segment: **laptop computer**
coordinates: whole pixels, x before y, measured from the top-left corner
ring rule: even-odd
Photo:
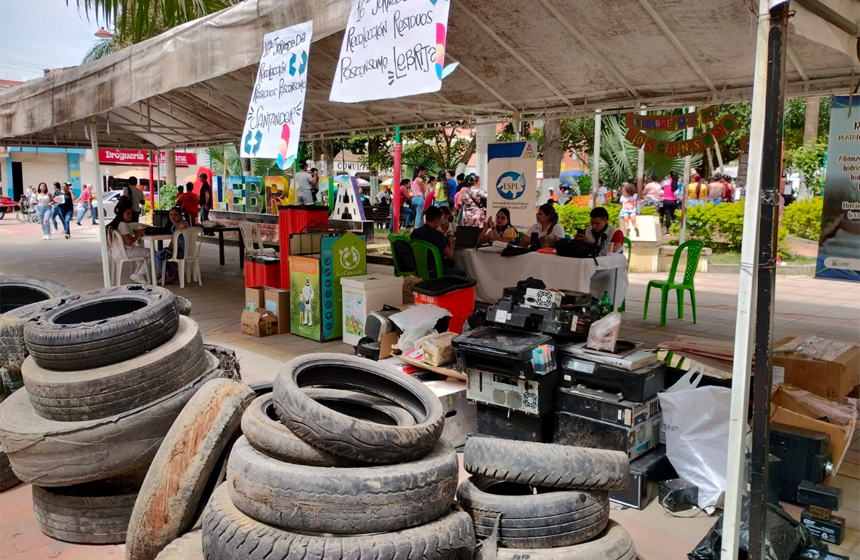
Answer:
[[[477,247],[479,238],[483,228],[471,226],[458,226],[455,233],[455,240],[454,249],[474,249]]]

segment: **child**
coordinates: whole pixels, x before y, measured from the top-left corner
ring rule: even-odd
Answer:
[[[620,199],[621,204],[620,217],[625,235],[629,234],[631,222],[636,234],[639,238],[639,232],[636,220],[636,205],[638,197],[635,191],[635,187],[630,183],[625,183],[622,189],[622,195]]]

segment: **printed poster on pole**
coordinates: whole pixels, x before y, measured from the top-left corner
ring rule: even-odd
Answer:
[[[860,281],[860,97],[834,96],[832,100],[821,228],[816,273],[816,277]]]
[[[333,80],[330,101],[349,103],[401,97],[439,91],[444,78],[454,70],[458,63],[444,66],[445,50],[450,0],[353,0],[351,10]]]
[[[262,54],[241,140],[240,156],[248,158],[274,158],[281,169],[288,169],[297,157],[307,85],[309,51],[312,39],[313,22],[309,21],[264,35]]]
[[[488,176],[485,183],[488,195],[487,204],[488,216],[494,216],[502,208],[507,208],[511,215],[511,223],[521,231],[525,228],[531,227],[535,222],[537,187],[537,141],[523,141],[518,142],[492,143],[488,145]]]

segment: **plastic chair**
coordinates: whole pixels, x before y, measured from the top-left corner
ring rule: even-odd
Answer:
[[[394,263],[395,272],[395,276],[416,276],[415,263],[403,262],[398,258],[398,254],[396,249],[396,245],[404,243],[409,248],[408,252],[402,251],[407,255],[412,256],[411,240],[408,234],[392,233],[388,237]]]
[[[666,310],[669,292],[674,289],[677,293],[678,311],[678,318],[683,319],[683,295],[685,290],[689,290],[693,319],[693,323],[696,324],[696,311],[694,277],[697,270],[700,256],[703,246],[703,242],[696,240],[691,240],[679,246],[674,255],[667,281],[653,280],[647,284],[643,319],[647,318],[650,291],[653,286],[661,290],[661,313],[660,326],[666,326]],[[681,255],[686,249],[687,254],[683,283],[675,283],[675,276]]]
[[[437,247],[427,242],[412,239],[411,244],[416,266],[417,276],[424,280],[439,277],[443,275],[442,257]],[[433,257],[435,266],[435,275],[431,276],[428,259],[429,255]]]
[[[173,239],[172,243],[173,251],[172,257],[163,261],[161,275],[163,286],[165,281],[167,264],[169,262],[177,263],[180,288],[184,288],[187,276],[190,276],[191,281],[197,280],[199,285],[202,286],[202,280],[199,263],[198,252],[199,242],[203,234],[202,228],[192,227],[176,231],[173,235]],[[179,258],[178,254],[180,243],[180,238],[183,238],[184,250],[184,256]]]
[[[153,283],[150,277],[150,268],[147,264],[145,257],[129,257],[126,252],[125,245],[122,237],[118,231],[114,229],[110,231],[111,237],[111,251],[114,263],[112,270],[112,285],[117,286],[121,284],[123,264],[128,263],[134,263],[141,262],[145,265],[147,282],[149,284]]]
[[[276,251],[272,248],[268,248],[264,247],[259,225],[249,222],[240,222],[239,227],[241,231],[241,240],[244,246],[245,254],[249,256],[276,256]]]
[[[632,252],[632,241],[627,237],[623,237],[623,242],[627,249],[627,258],[628,262],[627,271],[629,272],[631,258]],[[626,296],[618,310],[618,312],[624,312],[626,308]]]

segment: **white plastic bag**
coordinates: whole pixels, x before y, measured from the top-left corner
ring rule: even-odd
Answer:
[[[621,323],[621,316],[618,312],[613,312],[592,324],[589,331],[586,347],[596,350],[603,350],[609,352],[614,352],[620,331]]]
[[[670,391],[659,394],[666,437],[667,456],[680,477],[698,486],[698,506],[709,514],[721,504],[726,485],[726,473],[731,401],[731,389],[709,386],[700,388]]]
[[[404,353],[415,348],[417,343],[420,344],[420,339],[435,332],[435,326],[438,320],[443,317],[451,315],[450,311],[431,305],[416,305],[391,316],[390,319],[402,332],[396,346]]]

